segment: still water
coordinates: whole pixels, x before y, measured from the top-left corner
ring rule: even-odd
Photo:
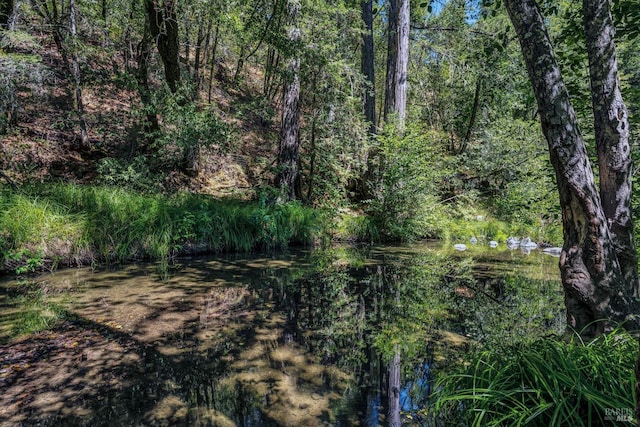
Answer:
[[[536,251],[529,253],[476,247],[462,253],[433,242],[399,247],[382,246],[369,248],[337,247],[329,250],[299,251],[278,254],[181,259],[164,275],[155,264],[130,265],[108,269],[67,269],[35,278],[32,282],[0,281],[0,425],[185,426],[319,426],[438,425],[428,406],[435,377],[463,359],[466,352],[481,344],[522,341],[563,330],[562,296],[556,259]],[[29,310],[36,310],[15,296],[20,285],[35,288],[45,309],[64,314],[63,321],[41,332],[11,338]]]

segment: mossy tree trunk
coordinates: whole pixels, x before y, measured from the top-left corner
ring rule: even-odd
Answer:
[[[562,211],[564,243],[559,263],[566,304],[568,325],[588,336],[611,330],[617,323],[626,321],[629,328],[638,328],[638,305],[634,298],[635,286],[630,286],[626,281],[605,209],[595,181],[582,136],[578,127],[577,119],[560,72],[543,18],[535,0],[505,0],[509,15],[518,35],[528,72],[537,101],[543,132],[547,140],[552,164],[555,170]]]

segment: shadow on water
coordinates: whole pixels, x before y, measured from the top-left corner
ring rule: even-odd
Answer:
[[[515,258],[513,253],[458,254],[427,245],[407,247],[339,248],[323,251],[241,257],[183,259],[166,278],[160,277],[154,265],[131,265],[103,271],[67,270],[38,278],[35,283],[44,298],[64,308],[64,320],[52,328],[9,340],[10,324],[18,322],[20,307],[15,297],[21,284],[9,281],[1,284],[0,314],[5,345],[0,346],[0,425],[52,425],[265,426],[436,425],[427,412],[433,372],[459,361],[470,346],[490,340],[520,339],[553,332],[561,327],[562,303],[559,283],[545,276],[555,265],[542,258]]]

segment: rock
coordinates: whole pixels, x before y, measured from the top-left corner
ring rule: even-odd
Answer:
[[[553,256],[555,256],[559,257],[562,251],[562,248],[558,247],[547,247],[543,249],[543,253]]]
[[[498,246],[498,242],[493,240],[489,242],[489,246],[492,248],[496,248]]]
[[[515,237],[510,237],[508,238],[507,239],[507,248],[510,249],[516,249],[520,244],[520,239],[519,239]]]
[[[526,249],[536,249],[538,245],[537,244],[536,242],[530,241],[532,240],[528,237],[527,237],[520,242],[520,247]]]
[[[465,244],[455,244],[453,248],[459,251],[465,251],[467,248]]]
[[[478,240],[476,239],[478,238],[472,237],[471,236],[470,243],[474,245],[477,244]]]

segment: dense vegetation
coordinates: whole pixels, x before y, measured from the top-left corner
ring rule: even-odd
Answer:
[[[560,246],[563,238],[556,174],[540,124],[540,113],[517,38],[502,2],[467,0],[400,1],[412,10],[404,22],[395,2],[249,0],[245,1],[121,0],[0,0],[0,237],[1,271],[23,273],[50,267],[159,259],[164,269],[177,256],[193,253],[266,250],[338,240],[377,242],[435,238],[465,243],[475,236],[481,243],[516,236]],[[618,331],[593,342],[546,339],[513,348],[489,342],[460,373],[444,379],[438,410],[456,422],[479,425],[494,423],[575,424],[580,420],[593,425],[631,388],[632,338]],[[589,68],[580,1],[533,1],[541,10],[596,176],[598,168]],[[637,159],[640,134],[640,10],[634,0],[613,1],[621,92],[629,111],[631,157]],[[559,400],[579,383],[576,401]],[[640,205],[637,191],[631,202],[636,218]],[[615,354],[620,371],[602,359]],[[379,347],[392,355],[391,337]],[[413,320],[432,314],[421,306]],[[410,46],[391,41],[398,32]],[[631,408],[629,399],[618,402]]]
[[[154,198],[184,192],[233,197],[259,204],[260,196],[270,202],[278,192],[269,190],[276,177],[282,87],[286,73],[287,44],[283,44],[286,14],[282,2],[174,4],[179,36],[180,79],[174,91],[167,84],[163,61],[148,37],[146,16],[140,4],[74,3],[78,31],[71,35],[67,20],[72,12],[66,2],[13,2],[12,26],[2,31],[3,107],[2,167],[8,178],[17,183],[42,184],[23,193],[37,205],[37,191],[47,192],[51,182],[70,182],[79,185],[114,186]],[[300,158],[296,193],[305,206],[349,209],[338,236],[369,240],[430,238],[468,239],[473,236],[501,241],[513,234],[558,244],[561,239],[554,177],[535,115],[535,105],[516,44],[503,11],[484,13],[474,2],[453,1],[413,7],[406,127],[403,133],[376,121],[377,135],[371,135],[359,102],[368,85],[360,73],[360,56],[354,48],[360,45],[361,26],[357,4],[301,4]],[[578,87],[578,97],[587,97],[579,53],[564,35],[571,30],[573,7],[568,3],[553,16],[555,37],[564,47],[571,84]],[[374,31],[376,112],[383,109],[386,47],[385,8],[376,6]],[[628,98],[634,100],[633,82],[638,74],[631,55],[638,41],[630,37],[621,44],[621,62]],[[2,245],[5,257],[15,257],[15,240]],[[78,86],[70,69],[77,60],[81,74]],[[81,89],[83,111],[79,110],[74,88]],[[589,115],[587,101],[579,111],[582,117]],[[57,208],[78,211],[57,200]],[[86,124],[87,140],[82,142],[82,122]],[[475,224],[479,216],[489,223]]]

